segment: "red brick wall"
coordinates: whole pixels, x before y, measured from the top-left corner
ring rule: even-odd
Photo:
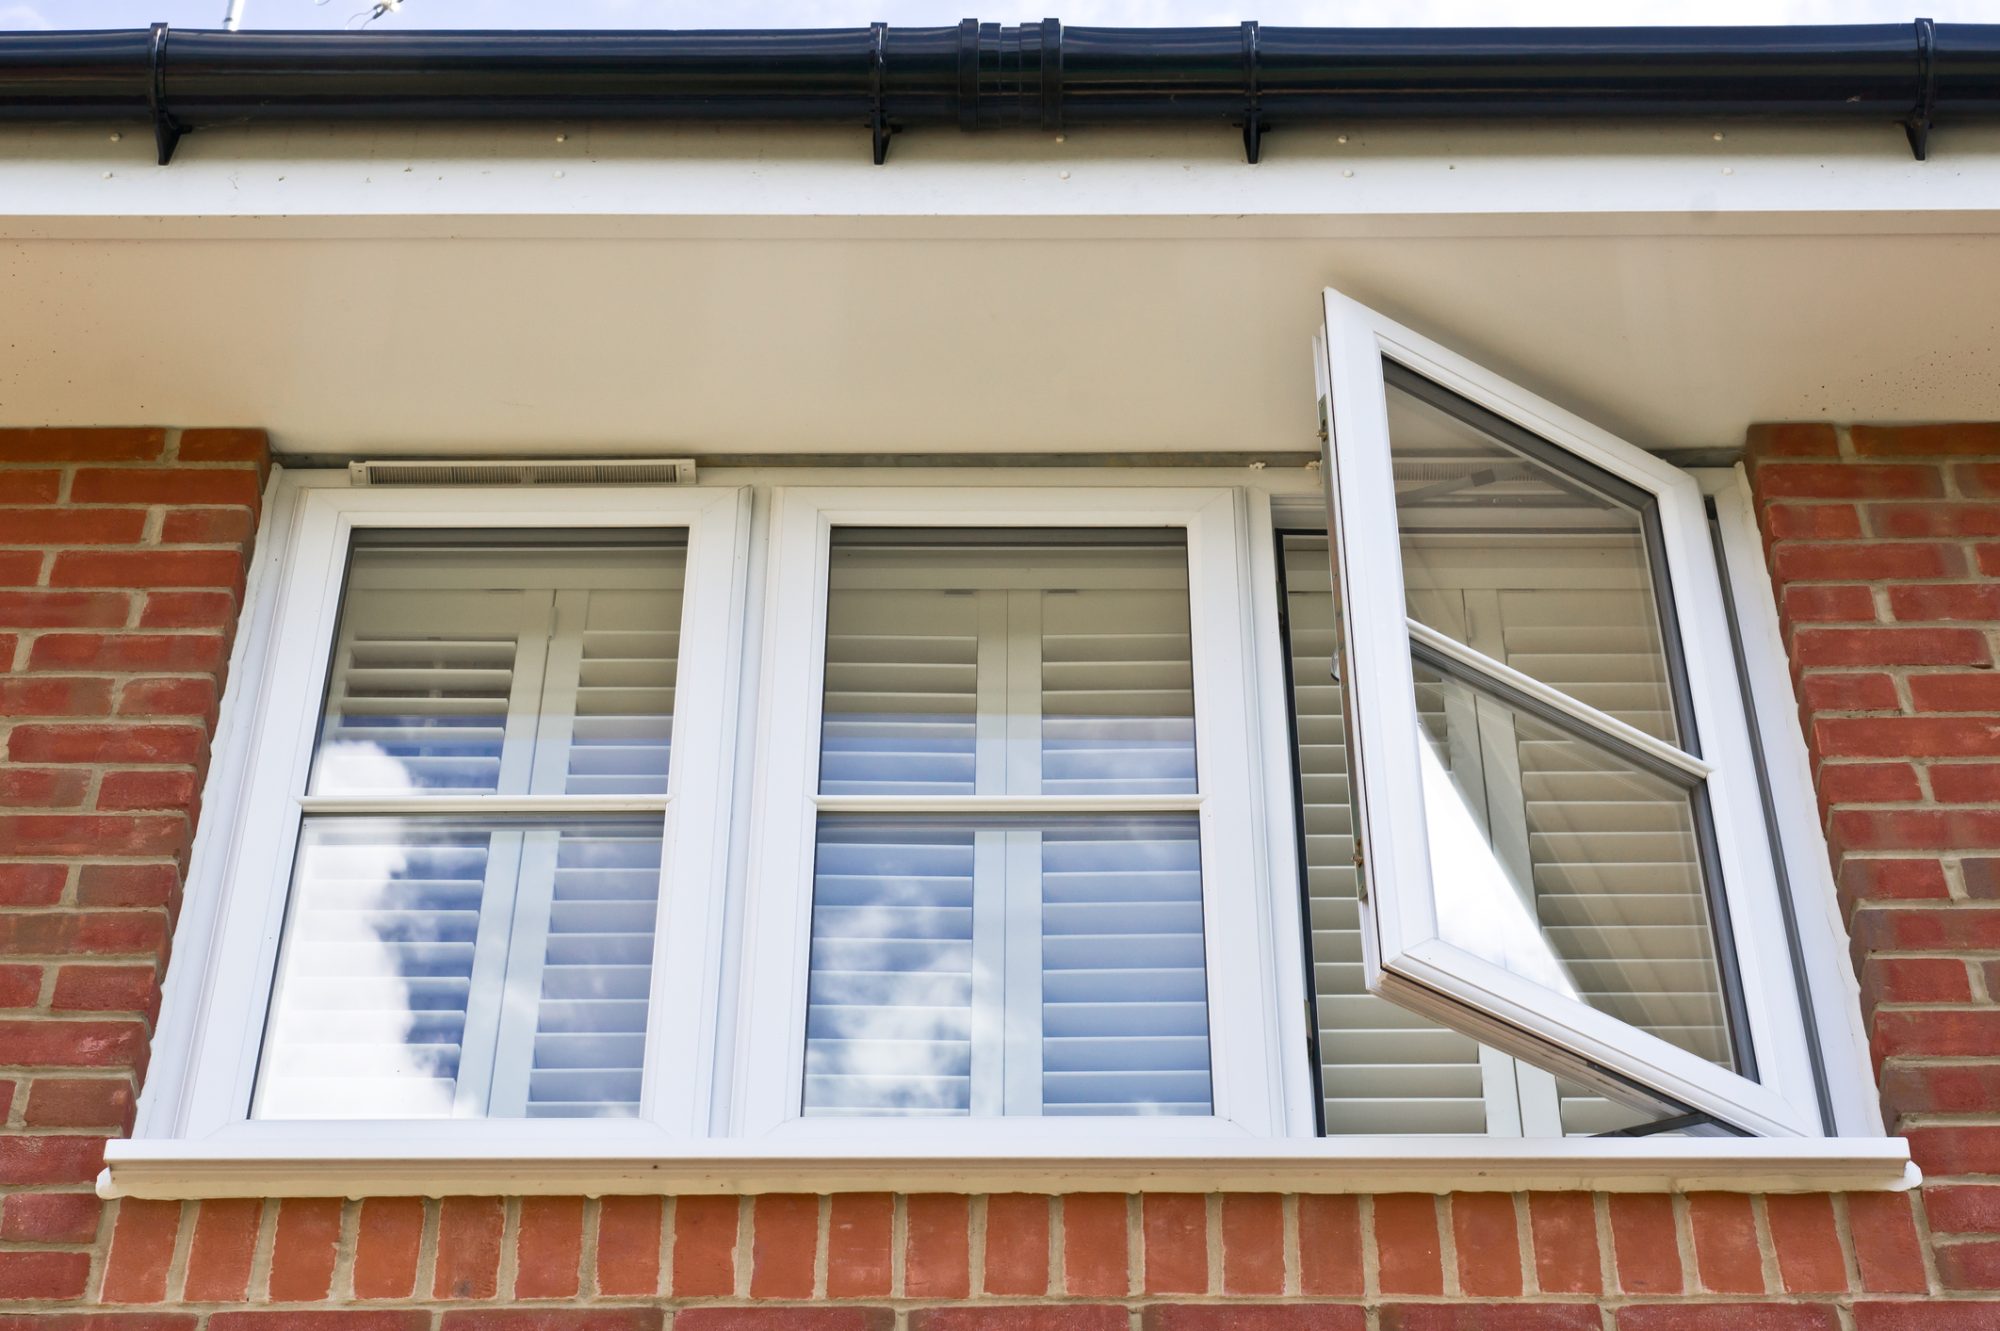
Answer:
[[[1904,1195],[1176,1195],[339,1199],[98,1204],[89,1190],[104,1136],[129,1126],[257,502],[262,438],[239,431],[0,431],[0,1328],[366,1331],[572,1331],[897,1328],[1120,1329],[1751,1331],[1999,1331],[2000,1182],[2000,960],[2000,609],[2000,427],[1885,431],[1800,425],[1753,431],[1753,472],[1893,1125],[1911,1135],[1932,1182],[1914,1204]]]

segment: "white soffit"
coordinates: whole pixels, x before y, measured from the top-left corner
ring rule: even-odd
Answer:
[[[478,455],[1300,450],[1315,447],[1309,342],[1321,287],[1335,285],[1620,434],[1657,449],[1732,446],[1755,419],[2000,419],[2000,130],[1938,132],[1930,163],[1915,163],[1895,128],[1411,131],[1273,133],[1255,169],[1229,133],[898,136],[887,167],[869,165],[864,135],[581,128],[212,132],[189,136],[171,168],[154,167],[137,130],[0,133],[0,279],[11,332],[0,344],[0,425],[144,423],[266,425],[282,450],[347,456]]]

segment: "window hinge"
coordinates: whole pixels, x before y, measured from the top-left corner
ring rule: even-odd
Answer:
[[[1322,445],[1330,442],[1330,411],[1329,400],[1324,394],[1317,398],[1318,421],[1317,436]]]
[[[1365,904],[1368,900],[1368,882],[1365,864],[1365,857],[1362,845],[1358,837],[1353,845],[1352,862],[1356,872],[1356,889],[1358,902]]]

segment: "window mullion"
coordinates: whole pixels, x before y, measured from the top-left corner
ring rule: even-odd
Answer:
[[[580,684],[583,632],[591,592],[574,588],[554,592],[550,611],[548,643],[540,690],[540,702],[535,724],[529,792],[535,794],[561,794],[566,790]]]
[[[1040,1115],[1043,1103],[1042,1010],[1042,934],[1041,831],[1013,829],[1005,833],[1005,1112],[1014,1116]],[[1041,590],[1014,590],[1007,593],[1007,794],[1035,795],[1041,792],[1042,637]]]
[[[1006,931],[1007,833],[997,828],[974,831],[970,1073],[969,1112],[976,1116],[997,1116],[1005,1113],[1006,1061]],[[975,794],[1005,793],[1008,788],[1008,592],[987,590],[972,593],[977,599],[975,727]]]

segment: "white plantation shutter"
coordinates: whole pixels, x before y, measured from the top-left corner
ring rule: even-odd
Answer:
[[[423,804],[435,795],[580,799],[666,795],[676,680],[684,551],[674,540],[608,546],[587,537],[459,545],[386,533],[357,541],[334,651],[324,720],[309,793],[327,799],[369,797],[367,821],[316,811],[302,838],[255,1111],[264,1117],[610,1116],[635,1114],[640,1100],[661,872],[658,816],[615,820],[562,813],[428,816]],[[374,1071],[333,1096],[313,1093],[321,1046]],[[347,1023],[341,1003],[322,997],[351,985],[368,1018]],[[379,815],[404,800],[394,822]]]
[[[804,1104],[807,1114],[1208,1114],[1210,1101],[1199,840],[1191,818],[1064,814],[1065,798],[1193,794],[1195,777],[1185,548],[1176,540],[1040,539],[1018,547],[1006,535],[968,534],[961,539],[836,533],[828,609],[820,782],[823,795],[896,799],[901,819],[821,814],[815,868]],[[925,799],[981,795],[1030,798],[1019,816],[925,813]]]

